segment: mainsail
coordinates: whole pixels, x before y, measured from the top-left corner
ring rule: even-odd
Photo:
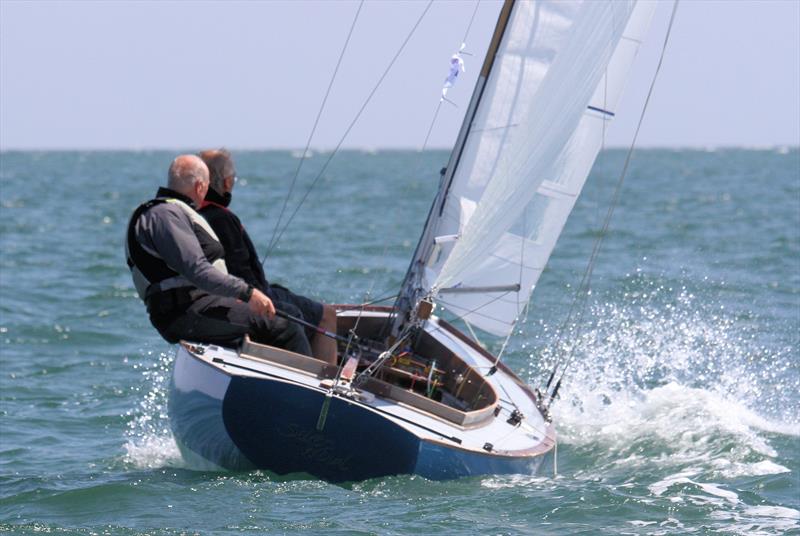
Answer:
[[[655,9],[655,2],[630,0],[508,1],[500,14],[500,21],[458,139],[404,285],[406,301],[426,294],[472,325],[499,336],[507,335],[524,309],[601,147],[606,122],[612,119],[628,71]]]

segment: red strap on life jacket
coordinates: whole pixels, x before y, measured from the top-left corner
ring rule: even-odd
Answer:
[[[226,211],[230,210],[226,207],[217,203],[213,202],[214,201],[203,200],[201,204],[201,209],[207,206],[215,206],[222,209]]]
[[[209,201],[204,199],[201,204],[200,209],[204,208],[207,206],[214,206],[222,209],[228,212],[231,212],[229,208],[212,201]],[[243,232],[244,230],[244,226],[242,225],[240,221],[240,228]]]

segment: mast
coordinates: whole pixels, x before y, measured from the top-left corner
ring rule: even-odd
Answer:
[[[416,312],[422,303],[435,301],[469,324],[498,337],[508,336],[535,288],[603,144],[606,125],[613,118],[628,73],[656,7],[654,3],[631,0],[600,0],[580,2],[505,2],[465,117],[398,298],[393,332],[398,335],[423,318]]]
[[[487,81],[495,62],[496,54],[505,33],[516,0],[504,0],[493,35],[491,40],[474,90],[455,144],[441,179],[439,188],[428,214],[424,228],[401,287],[395,306],[396,315],[391,334],[396,335],[409,318],[410,314],[421,298],[422,288],[420,283],[425,260],[431,255],[435,242],[433,233],[437,219],[443,211],[448,194],[465,145]]]

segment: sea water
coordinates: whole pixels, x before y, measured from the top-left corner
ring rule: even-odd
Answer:
[[[485,476],[438,483],[407,475],[340,485],[266,472],[222,473],[196,471],[182,459],[169,430],[166,392],[175,350],[158,337],[134,291],[122,251],[129,213],[163,184],[173,152],[4,152],[0,163],[0,532],[78,534],[315,534],[800,534],[800,177],[800,153],[795,147],[757,150],[639,150],[635,154],[585,297],[575,295],[603,223],[626,153],[606,150],[600,157],[503,358],[531,386],[541,386],[554,363],[570,361],[553,413],[559,436],[557,460],[549,458],[538,475]],[[447,152],[346,152],[313,154],[303,164],[284,209],[300,161],[297,153],[268,151],[235,153],[240,178],[232,204],[263,254],[274,235],[281,237],[265,261],[269,279],[328,302],[354,303],[393,296],[404,274],[447,157]],[[502,343],[487,336],[481,340],[496,352]]]

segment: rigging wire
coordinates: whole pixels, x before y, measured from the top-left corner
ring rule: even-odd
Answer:
[[[383,299],[377,300],[368,300],[371,294],[377,281],[377,276],[371,280],[369,288],[365,294],[364,301],[360,306],[359,314],[356,320],[355,326],[353,328],[353,332],[357,329],[363,313],[365,307],[370,304],[379,301],[383,301]],[[480,0],[477,0],[468,25],[464,33],[464,37],[462,39],[462,43],[464,43],[469,35],[469,32],[475,19],[478,9],[479,4],[480,6]],[[438,115],[442,100],[440,100],[435,113],[429,129],[422,147],[422,151],[424,151],[427,145],[431,132],[436,121],[436,116]],[[381,256],[382,259],[385,259],[388,252],[389,246],[388,241],[384,246]],[[406,39],[406,43],[411,36],[416,28],[416,24],[407,38]],[[417,22],[417,26],[425,15],[424,11]],[[392,61],[393,63],[402,50],[402,47]],[[429,3],[427,7],[426,6],[426,11],[431,4]],[[387,69],[391,68],[391,63]],[[394,295],[396,298],[397,294]],[[311,187],[313,188],[313,183]],[[405,46],[405,43],[402,44]],[[377,83],[380,84],[380,81]]]
[[[425,138],[420,151],[424,151],[426,148],[431,134],[435,124],[444,99],[442,97],[438,103]],[[475,19],[481,0],[477,0],[472,14],[462,39],[462,44],[466,43],[471,28]]]
[[[443,94],[436,105],[436,109],[433,114],[428,131],[425,135],[425,138],[419,151],[421,153],[427,149],[429,140],[437,119],[442,108],[442,104],[445,100],[455,106],[455,103],[454,103],[448,99],[445,99]],[[472,55],[467,52],[463,52],[472,24],[475,20],[475,17],[478,12],[478,7],[480,6],[481,0],[477,0],[466,28],[464,31],[464,35],[461,39],[461,46],[459,49],[459,54]],[[393,317],[390,315],[383,327],[380,333],[384,333],[392,323]],[[380,257],[385,259],[387,250],[388,244],[384,248],[383,255]],[[440,180],[444,179],[444,174],[445,168],[442,168]],[[400,294],[398,294],[398,299],[399,301],[402,290]],[[424,229],[425,225],[423,225],[423,234],[425,233]],[[476,336],[474,340],[478,340]],[[405,191],[408,191],[408,186]]]
[[[307,189],[305,193],[274,241],[273,240],[265,256],[269,256],[274,249],[300,209],[314,188],[321,178],[333,158],[337,153],[350,132],[357,122],[366,107],[383,82],[387,75],[413,35],[421,22],[431,7],[433,0],[429,0],[425,8],[406,37],[402,44],[365,100],[333,150]]]
[[[466,318],[462,318],[462,319],[464,323],[467,327],[471,336],[472,336],[473,340],[480,345],[480,346],[485,348],[486,346],[485,344],[481,342],[477,335],[472,326]]]
[[[596,240],[587,266],[566,320],[559,331],[556,342],[559,342],[565,328],[571,319],[574,307],[583,294],[584,299],[588,300],[587,286],[590,281],[603,241],[607,234],[611,219],[615,209],[619,202],[621,191],[638,137],[662,64],[680,0],[675,0],[673,6],[659,60],[644,103],[631,144],[627,152],[625,161],[613,195],[612,200],[603,223],[600,234]],[[561,369],[561,373],[557,382],[549,396],[551,404],[555,397],[563,379],[574,357],[576,347],[573,343]],[[545,389],[549,388],[558,370],[561,359],[556,362]],[[580,323],[585,312],[585,305],[580,311],[577,318],[577,329],[580,334]]]
[[[316,176],[284,226],[276,237],[272,240],[266,253],[265,258],[271,253],[305,201],[322,176],[351,130],[378,89],[411,38],[433,3],[433,0],[430,0],[401,45],[379,79],[340,139],[338,143],[325,162],[321,169]],[[365,307],[371,302],[369,298],[376,282],[378,278],[374,278],[365,294],[364,300],[359,309],[359,313],[351,330],[348,339],[344,352],[344,356],[348,355],[351,344],[355,338]],[[339,376],[346,361],[343,359],[339,367],[334,385],[331,388],[331,393],[338,380]],[[388,249],[388,243],[384,249],[383,257],[385,256]],[[400,338],[397,342],[397,345],[404,339]],[[305,152],[301,157],[305,159]],[[277,231],[278,225],[275,226]]]
[[[394,300],[397,296],[396,291],[394,294],[386,295],[380,298],[372,299],[372,300],[352,305],[349,307],[346,306],[341,308],[340,310],[345,311],[354,310],[360,308],[362,308],[382,302],[387,301]]]
[[[520,293],[522,290],[522,285],[524,272],[525,254],[525,244],[527,240],[527,206],[522,215],[522,222],[523,236],[521,236],[520,259],[518,281],[520,289],[515,294],[517,305],[517,313],[497,355],[492,370],[495,370],[503,355],[513,334],[519,322],[520,317],[524,313],[525,317],[522,325],[524,330],[525,321],[527,321],[530,299],[521,307],[520,298]]]
[[[440,110],[444,100],[440,99],[438,103],[434,114],[422,146],[419,152],[424,152],[426,148]]]
[[[453,313],[453,320],[460,320],[464,321],[465,317],[466,317],[477,312],[481,309],[488,306],[502,298],[508,295],[512,291],[506,291],[497,296],[492,298],[487,302],[483,303],[472,309],[467,311],[460,315],[456,313]],[[452,311],[458,307],[456,305],[440,299],[439,302],[444,306],[449,306],[449,309]],[[486,315],[482,315],[488,318],[493,318]],[[440,328],[436,328],[435,332],[437,330]]]
[[[476,16],[481,0],[476,0],[476,4],[469,22],[465,31],[464,36],[462,39],[462,43],[466,43],[466,41]]]
[[[585,287],[582,291],[580,284],[577,289],[566,318],[557,331],[554,346],[556,349],[561,346],[561,342],[565,331],[572,317],[573,311],[577,303],[580,302],[580,318],[582,318],[588,303],[588,298],[592,291],[591,286],[591,274],[589,274]],[[609,110],[607,101],[608,93],[608,68],[606,68],[603,80],[603,110]],[[600,226],[602,235],[600,194],[598,192],[596,200],[597,204],[595,212],[594,225]],[[600,154],[605,150],[606,138],[607,121],[604,117],[602,125]],[[559,357],[554,364],[554,369],[546,385],[546,389],[550,386],[555,373],[555,369],[560,363]]]
[[[465,317],[494,302],[502,298],[508,294],[508,291],[492,299],[488,302],[479,306],[460,315],[456,315],[453,319],[464,321],[467,326],[471,329],[470,325],[465,319]],[[508,403],[512,405],[515,409],[519,410],[519,408],[510,395],[505,387],[501,384],[498,386],[501,388],[508,398]],[[442,325],[437,323],[438,324],[427,332],[431,335],[444,329]],[[494,369],[498,363],[496,361],[492,368]],[[447,302],[440,302],[447,306]]]
[[[349,31],[323,99],[313,125],[293,176],[288,193],[286,195],[274,228],[266,253],[262,259],[261,263],[264,264],[267,256],[272,249],[273,243],[289,200],[292,194],[312,140],[318,126],[320,119],[325,107],[333,85],[353,33],[360,13],[365,0],[361,0],[359,4],[351,25]]]
[[[442,101],[441,99],[438,104],[429,128],[421,149],[420,148],[420,153],[424,152],[438,115]],[[365,294],[365,304],[368,303],[370,294],[373,290],[378,278],[377,273],[371,280],[369,288]],[[389,241],[384,241],[384,245],[379,264],[383,264],[388,252],[389,246]],[[363,314],[365,305],[362,306],[355,324],[354,331],[357,327]],[[410,184],[407,184],[402,195],[404,199],[411,189]],[[397,205],[395,205],[394,210],[395,216],[399,209]],[[399,293],[395,293],[395,298],[399,297]],[[383,327],[380,333],[383,333],[383,331],[386,326]],[[388,318],[389,319],[393,318],[392,317],[391,313]],[[391,220],[395,220],[394,216]]]

